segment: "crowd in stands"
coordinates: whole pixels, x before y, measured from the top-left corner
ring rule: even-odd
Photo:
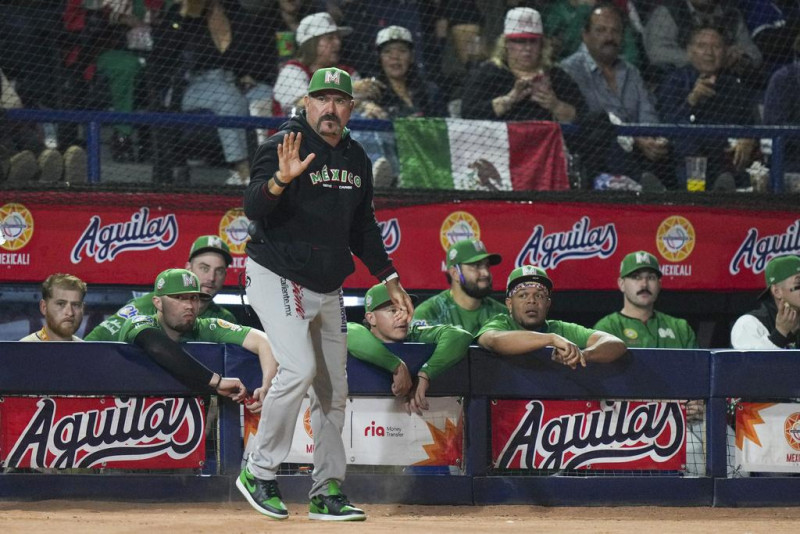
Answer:
[[[568,151],[579,154],[587,175],[620,174],[651,190],[686,189],[685,156],[708,158],[708,188],[739,189],[751,183],[744,169],[761,156],[755,139],[614,138],[612,125],[639,123],[692,124],[798,124],[800,111],[790,87],[796,84],[800,1],[788,0],[508,0],[504,2],[431,0],[387,1],[333,0],[32,0],[28,2],[0,1],[0,65],[4,108],[144,110],[244,116],[289,116],[300,108],[311,71],[336,65],[352,75],[358,105],[354,118],[446,117],[508,121],[549,120],[580,125],[579,134],[566,137]],[[266,139],[266,133],[221,127],[212,135],[186,135],[168,127],[114,124],[108,147],[116,163],[152,162],[155,181],[171,181],[176,175],[160,171],[177,165],[206,138],[219,164],[230,168],[227,185],[245,185],[249,179],[249,161],[256,145]],[[2,178],[15,182],[61,180],[76,181],[85,167],[84,138],[76,124],[3,125]],[[373,159],[377,187],[391,187],[401,172],[390,132],[359,131],[356,135]],[[798,171],[797,150],[788,150],[787,171]]]

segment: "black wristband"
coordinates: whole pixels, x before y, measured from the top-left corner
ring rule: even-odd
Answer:
[[[222,379],[223,378],[221,374],[219,374],[218,377],[219,377],[216,384],[213,386],[211,386],[212,390],[215,391],[218,389]]]
[[[277,186],[281,188],[285,188],[290,184],[286,182],[283,182],[277,178],[277,174],[273,174],[272,179]]]

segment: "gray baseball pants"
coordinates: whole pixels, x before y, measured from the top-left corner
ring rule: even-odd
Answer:
[[[310,396],[311,422],[314,444],[314,467],[310,497],[326,492],[328,479],[343,483],[346,470],[346,459],[342,437],[345,409],[348,392],[346,369],[346,319],[341,289],[328,293],[318,293],[279,276],[248,258],[246,268],[248,280],[247,295],[267,334],[279,368],[264,402],[254,445],[247,460],[248,469],[257,479],[274,480],[279,467],[289,453],[302,399],[308,391]]]

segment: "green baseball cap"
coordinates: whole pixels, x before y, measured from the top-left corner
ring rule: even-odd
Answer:
[[[205,252],[215,252],[221,255],[225,260],[227,265],[232,264],[232,256],[229,247],[219,236],[213,235],[204,235],[195,240],[191,248],[189,256],[189,262],[196,256]]]
[[[653,255],[646,251],[637,251],[628,254],[624,257],[620,265],[620,278],[624,278],[641,269],[649,269],[655,271],[660,278],[662,274],[657,258]]]
[[[307,93],[311,94],[315,92],[326,90],[335,90],[345,94],[352,98],[353,94],[351,76],[345,71],[335,67],[321,68],[314,72],[309,84]]]
[[[502,257],[498,254],[492,253],[488,253],[485,246],[482,241],[475,239],[463,239],[451,245],[447,252],[446,258],[447,260],[446,264],[448,268],[457,264],[478,262],[488,257],[490,265],[496,265],[502,262]]]
[[[507,286],[507,294],[510,294],[511,290],[518,284],[530,281],[539,283],[547,287],[552,292],[553,285],[552,281],[549,277],[544,269],[531,265],[523,265],[513,270],[508,277]]]
[[[768,262],[765,271],[766,289],[758,297],[762,298],[769,294],[769,290],[772,285],[779,283],[799,273],[800,273],[800,256],[794,255],[787,255],[773,258]]]
[[[200,290],[200,282],[197,276],[189,270],[183,269],[169,269],[160,273],[157,277],[154,286],[154,292],[155,296],[164,296],[186,294],[196,294],[200,295],[201,299],[208,300],[212,297]]]
[[[385,284],[379,283],[370,288],[365,295],[365,312],[372,312],[391,301],[388,291]],[[414,305],[418,299],[416,295],[409,295]]]

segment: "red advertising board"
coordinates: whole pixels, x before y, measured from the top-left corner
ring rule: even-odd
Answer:
[[[585,470],[682,470],[686,462],[686,424],[685,409],[677,402],[596,401],[493,400],[491,404],[492,465],[497,469]]]
[[[516,266],[530,262],[548,270],[558,290],[615,290],[620,261],[628,253],[640,249],[655,253],[662,266],[664,287],[670,290],[752,290],[764,287],[763,271],[768,260],[777,255],[800,254],[800,218],[796,212],[769,212],[668,205],[512,202],[508,201],[475,201],[383,208],[376,212],[386,247],[400,271],[405,288],[432,290],[445,287],[443,272],[445,251],[453,241],[469,237],[481,238],[491,252],[502,254],[503,262],[493,269],[495,290],[502,290],[508,273]],[[156,194],[138,194],[134,203],[122,194],[105,193],[97,199],[86,194],[63,193],[45,203],[29,194],[16,193],[13,200],[0,202],[0,281],[38,283],[53,272],[71,272],[91,284],[149,285],[161,270],[185,264],[192,241],[201,234],[216,234],[226,241],[235,256],[226,283],[235,287],[244,268],[248,221],[237,197],[202,197],[202,204],[214,209],[197,209],[193,195],[181,196],[181,208],[163,207],[177,204],[174,199]],[[345,288],[368,288],[376,282],[359,261],[356,272],[345,281]]]
[[[155,469],[201,468],[205,460],[205,416],[202,398],[114,397],[107,396],[87,398],[63,397],[2,397],[0,404],[0,463],[6,467],[29,468],[100,468]]]

